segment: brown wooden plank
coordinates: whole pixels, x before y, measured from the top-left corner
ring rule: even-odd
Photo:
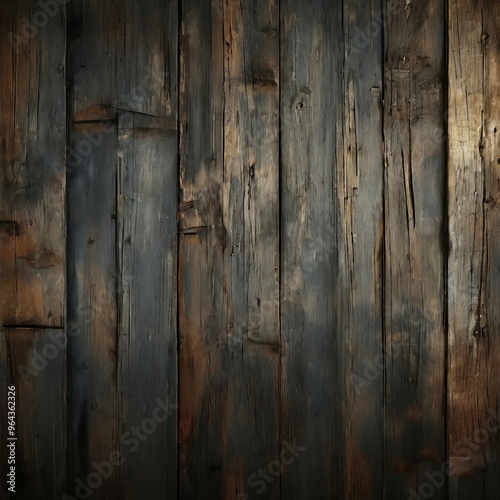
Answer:
[[[119,235],[119,253],[121,274],[120,301],[120,381],[122,429],[125,433],[137,425],[140,429],[140,439],[135,436],[122,442],[122,453],[126,460],[122,467],[122,479],[125,487],[121,498],[134,500],[141,497],[146,484],[149,498],[160,498],[168,491],[168,497],[177,498],[177,383],[177,192],[178,179],[177,156],[177,134],[166,120],[167,129],[160,128],[159,119],[150,119],[151,128],[146,128],[145,115],[120,111],[119,120]],[[165,415],[165,409],[157,410],[159,400],[168,407],[169,414]]]
[[[449,291],[449,378],[448,423],[450,470],[450,499],[481,498],[497,498],[500,485],[500,464],[498,458],[498,424],[493,417],[499,413],[498,359],[500,348],[497,332],[500,328],[499,307],[500,217],[498,212],[500,161],[499,135],[500,123],[498,118],[500,91],[498,80],[500,64],[500,8],[494,1],[461,1],[451,0],[449,4],[449,151],[448,191],[450,252],[448,269]]]
[[[16,317],[16,303],[15,299],[16,295],[16,239],[18,232],[18,226],[17,221],[0,221],[0,315],[0,324],[6,324]]]
[[[344,498],[381,499],[383,491],[383,385],[384,377],[382,325],[383,314],[382,305],[384,234],[383,215],[383,150],[382,99],[383,84],[382,67],[382,37],[384,28],[381,1],[370,1],[347,0],[344,4],[345,55],[343,89],[343,136],[336,180],[340,222],[336,230],[339,251],[339,277],[336,285],[343,291],[335,296],[335,304],[343,326],[339,329],[340,339],[340,376],[345,380],[343,397],[343,443],[336,453],[345,453],[345,469],[341,474]],[[330,224],[325,234],[331,234],[335,229]],[[323,236],[323,244],[333,243]]]
[[[446,249],[444,242],[445,147],[443,141],[444,105],[444,2],[427,0],[420,2],[386,2],[388,17],[386,34],[385,85],[385,291],[384,295],[386,351],[392,366],[386,371],[385,392],[385,490],[387,498],[407,498],[422,487],[421,496],[427,495],[429,480],[427,474],[439,471],[445,459],[445,427],[444,423],[445,363],[444,260]],[[445,498],[445,485],[434,487],[431,498]]]
[[[224,306],[222,289],[223,247],[224,232],[221,217],[220,187],[222,183],[223,149],[223,28],[221,11],[211,8],[213,3],[196,0],[183,0],[181,4],[180,91],[180,193],[179,224],[180,235],[179,250],[179,480],[180,498],[221,498],[222,472],[222,405],[219,396],[224,381],[216,378],[221,367],[216,340],[225,333],[224,319],[220,312]]]
[[[96,472],[95,463],[111,462],[110,456],[113,452],[120,451],[119,440],[117,365],[118,344],[117,333],[117,261],[116,257],[117,177],[117,131],[114,123],[99,124],[108,131],[102,137],[101,143],[92,147],[79,165],[68,173],[68,331],[74,332],[68,343],[68,429],[69,435],[68,466],[68,494],[75,496],[78,491],[77,479],[87,484],[89,475]],[[112,466],[112,471],[93,492],[93,498],[109,498],[120,494],[120,469]],[[71,144],[74,149],[88,141],[87,136],[97,131],[96,123],[74,124]],[[91,484],[98,484],[99,480],[92,475]]]
[[[3,74],[0,83],[0,139],[2,147],[0,158],[0,220],[16,224],[17,230],[14,247],[14,261],[10,254],[0,261],[0,274],[7,279],[0,285],[3,297],[0,318],[3,324],[24,324],[61,327],[64,321],[65,219],[64,209],[65,189],[65,168],[56,167],[64,164],[66,131],[65,86],[64,68],[66,39],[64,7],[59,6],[50,17],[35,2],[17,1],[1,4],[0,9],[0,56]],[[10,286],[15,283],[14,293]],[[2,241],[2,254],[5,248]]]
[[[2,460],[3,479],[0,488],[3,498],[28,498],[47,499],[60,498],[65,491],[66,477],[66,409],[65,386],[65,334],[64,330],[20,329],[7,328],[0,331],[0,380],[2,384],[3,399],[0,437],[3,443]],[[15,386],[15,429],[12,436],[7,430],[7,391],[10,386]],[[15,453],[15,494],[9,493],[6,479],[8,460],[11,456],[9,444]]]
[[[281,312],[283,353],[282,370],[282,439],[305,448],[285,470],[281,478],[282,498],[304,498],[327,499],[341,497],[345,457],[342,449],[345,432],[342,423],[344,373],[340,366],[341,355],[340,334],[343,318],[340,260],[343,250],[339,227],[338,176],[343,162],[343,58],[343,3],[320,0],[313,4],[299,0],[281,1],[281,135],[282,174],[281,189]]]
[[[183,3],[182,14],[183,31],[181,57],[181,184],[179,277],[180,377],[180,478],[181,498],[245,498],[259,491],[263,498],[279,498],[279,481],[274,475],[266,482],[256,476],[260,468],[266,469],[272,460],[279,457],[278,406],[279,336],[278,295],[278,197],[278,84],[278,11],[271,1],[211,3],[190,0]]]

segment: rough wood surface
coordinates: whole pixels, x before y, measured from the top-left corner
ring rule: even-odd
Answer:
[[[101,144],[92,148],[90,153],[67,175],[68,205],[68,324],[68,428],[71,438],[68,442],[68,494],[75,494],[77,478],[85,482],[89,474],[93,472],[92,462],[99,464],[109,460],[110,453],[120,450],[119,441],[117,359],[118,352],[117,297],[116,219],[117,215],[117,138],[116,123],[75,123],[72,133],[72,144],[75,148],[100,126],[112,131],[104,135]],[[120,492],[120,470],[114,467],[112,473],[95,492],[93,498],[104,499]]]
[[[337,169],[342,163],[342,139],[344,103],[341,98],[343,86],[342,4],[323,0],[312,4],[298,0],[281,1],[281,156],[281,274],[282,378],[281,439],[306,449],[284,471],[281,478],[282,498],[337,498],[341,488],[342,472],[345,460],[340,444],[344,434],[341,421],[342,397],[340,366],[341,355],[340,334],[341,297],[336,291],[340,270],[339,214]]]
[[[385,281],[384,302],[386,351],[392,362],[385,375],[385,493],[388,498],[406,498],[428,481],[426,474],[440,469],[445,459],[445,423],[444,418],[446,345],[444,295],[445,272],[444,261],[447,249],[443,237],[445,218],[445,145],[442,139],[444,135],[444,2],[427,0],[422,2],[407,2],[403,9],[402,2],[389,13],[386,36],[384,133],[385,137]],[[446,488],[433,488],[433,499],[445,498]]]
[[[278,84],[278,10],[271,2],[212,2],[185,1],[183,5],[181,60],[181,182],[179,278],[180,346],[180,474],[181,498],[246,498],[258,489],[263,498],[279,498],[279,481],[274,477],[256,486],[252,477],[279,455],[278,410],[279,330],[278,304],[279,248],[278,201]]]
[[[493,0],[279,0],[70,0],[0,0],[0,385],[18,384],[19,462],[18,491],[28,498],[121,498],[233,499],[497,499],[500,486],[499,434],[500,226],[500,131],[500,6]],[[25,381],[19,367],[36,364],[36,353],[61,341],[55,357]],[[109,461],[117,462],[100,482],[95,472]],[[5,443],[7,420],[2,401],[0,443]],[[5,478],[7,450],[3,447],[0,474]]]
[[[498,209],[500,166],[499,130],[500,94],[499,80],[500,56],[500,8],[494,1],[461,1],[451,0],[449,4],[449,114],[448,206],[450,251],[448,270],[449,320],[448,340],[449,344],[448,450],[450,462],[450,499],[483,498],[492,499],[498,497],[500,463],[498,459],[498,423],[493,418],[499,411],[499,376],[498,359],[500,352],[499,333],[500,274],[500,213]]]
[[[40,8],[33,2],[3,2],[0,6],[0,58],[2,62],[2,77],[0,81],[0,222],[0,275],[3,279],[0,284],[1,303],[0,318],[3,324],[61,327],[64,321],[65,265],[65,159],[66,126],[65,73],[66,37],[64,8],[59,8],[56,15],[49,17],[44,28],[37,30],[37,35],[20,41],[29,19],[37,15]]]
[[[67,436],[66,432],[65,359],[64,343],[66,333],[62,330],[54,330],[19,328],[10,328],[1,330],[0,353],[2,392],[6,402],[8,386],[15,386],[16,406],[15,450],[16,460],[16,494],[8,494],[5,478],[0,487],[2,498],[34,498],[48,500],[59,498],[65,492],[66,478],[66,452]],[[0,434],[4,447],[12,442],[7,440],[7,423],[5,418]],[[7,476],[6,459],[2,464],[3,479]],[[7,458],[4,451],[2,457]]]
[[[222,429],[223,397],[224,384],[222,359],[226,348],[223,311],[225,306],[223,295],[223,259],[224,235],[220,197],[223,163],[223,31],[221,4],[217,1],[184,0],[181,4],[180,88],[180,135],[179,280],[179,480],[180,499],[221,498],[223,457]]]
[[[340,444],[345,458],[344,470],[335,471],[339,478],[339,498],[381,499],[383,484],[383,402],[384,364],[382,325],[383,314],[382,299],[384,252],[383,192],[384,168],[382,156],[383,146],[382,108],[383,90],[382,52],[383,22],[381,15],[381,1],[344,1],[344,22],[345,52],[342,94],[343,100],[342,147],[337,169],[337,199],[340,222],[337,231],[339,270],[339,279],[334,289],[341,288],[342,293],[335,293],[335,302],[341,326],[339,330],[340,342],[339,378],[345,382],[339,386],[344,390],[342,419],[343,439]]]
[[[121,432],[128,432],[137,425],[141,428],[141,437],[122,442],[122,452],[126,461],[122,467],[122,479],[127,486],[123,493],[123,498],[134,500],[140,497],[146,484],[150,498],[160,498],[166,490],[172,498],[176,498],[177,472],[177,359],[177,221],[176,217],[178,173],[177,164],[177,130],[171,126],[170,121],[130,112],[119,112],[118,148],[119,178],[118,197],[120,285],[118,289],[120,297],[119,328],[119,380],[121,400]],[[169,408],[157,410],[159,400]],[[155,457],[155,464],[151,467],[151,457]]]
[[[80,121],[109,119],[115,117],[118,109],[134,111],[163,117],[175,114],[177,99],[177,38],[172,36],[178,30],[178,0],[151,0],[118,2],[93,0],[72,0],[69,5],[68,41],[75,41],[69,63],[69,77],[72,84],[72,102],[74,119]]]

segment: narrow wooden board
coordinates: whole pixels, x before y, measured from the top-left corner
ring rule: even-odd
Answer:
[[[222,5],[220,1],[183,0],[181,5],[180,88],[180,175],[178,300],[179,304],[179,487],[181,499],[202,498],[221,498],[223,458],[222,427],[223,397],[224,385],[222,357],[225,351],[225,306],[223,290],[223,260],[224,234],[220,194],[224,159],[223,152],[223,38]]]
[[[177,498],[177,249],[177,200],[178,173],[177,150],[178,140],[176,131],[171,129],[169,121],[163,120],[168,128],[160,128],[159,119],[150,119],[150,129],[145,122],[145,115],[120,111],[118,144],[119,170],[118,202],[119,206],[119,262],[121,273],[119,327],[119,367],[122,431],[129,432],[135,425],[140,428],[141,438],[131,437],[122,443],[122,453],[126,460],[122,467],[122,479],[125,485],[123,498],[133,500],[141,497],[145,487],[150,498],[161,498],[167,490],[169,497]]]
[[[271,1],[207,3],[189,0],[183,3],[182,13],[181,82],[181,183],[179,276],[180,378],[180,478],[181,498],[246,498],[258,490],[263,498],[279,498],[279,480],[275,475],[256,485],[258,471],[279,458],[278,431],[279,318],[278,313],[279,242],[278,137],[278,39],[279,19],[277,7]]]
[[[427,0],[422,2],[386,2],[387,22],[385,37],[385,106],[384,119],[385,141],[385,289],[384,293],[386,357],[392,361],[385,378],[385,491],[387,498],[407,498],[421,489],[422,497],[432,488],[432,498],[438,499],[446,497],[446,477],[440,487],[431,485],[427,475],[440,470],[445,460],[445,369],[446,347],[444,293],[445,289],[445,257],[447,250],[445,242],[445,153],[444,130],[445,108],[444,85],[444,2]]]
[[[123,23],[120,27],[124,47],[120,49],[117,86],[118,94],[117,108],[131,110],[147,114],[164,117],[168,116],[177,117],[178,99],[178,58],[179,0],[126,0],[123,4]]]
[[[500,152],[499,144],[500,122],[498,117],[500,93],[499,80],[500,56],[500,8],[495,2],[483,1],[475,2],[450,0],[448,10],[449,56],[449,139],[448,204],[450,251],[448,266],[449,322],[449,347],[448,448],[450,464],[450,499],[481,498],[490,499],[497,498],[500,485],[500,470],[498,428],[500,423],[494,420],[500,409],[499,367],[500,343],[498,339],[500,290],[499,272],[500,258],[500,213],[497,204],[499,200]]]
[[[117,257],[116,253],[117,183],[117,134],[116,123],[99,123],[74,124],[71,140],[72,147],[76,150],[79,145],[89,143],[88,136],[100,131],[102,138],[100,144],[91,147],[80,163],[68,173],[68,354],[68,428],[69,436],[68,465],[68,493],[74,496],[78,480],[86,482],[89,474],[96,472],[93,463],[101,464],[104,460],[110,462],[110,454],[120,450],[119,439],[117,361],[118,352],[117,325]],[[93,492],[93,498],[103,499],[120,494],[121,471],[119,467],[112,467],[112,471]]]
[[[15,494],[8,493],[6,477],[8,465],[6,451],[2,451],[2,482],[0,489],[3,498],[32,498],[47,499],[60,498],[65,491],[66,479],[66,429],[65,366],[65,330],[23,329],[8,328],[0,330],[0,381],[2,385],[2,412],[0,436],[4,448],[10,453],[7,446],[15,442]],[[15,441],[8,441],[10,436],[7,432],[7,391],[10,386],[15,386]]]
[[[299,0],[283,0],[281,4],[281,208],[281,268],[282,380],[281,439],[296,446],[297,455],[281,476],[281,498],[310,498],[321,499],[340,498],[345,467],[345,455],[342,449],[345,432],[342,421],[344,372],[341,367],[342,347],[340,343],[343,315],[347,310],[342,304],[343,293],[340,266],[343,236],[339,236],[340,228],[337,174],[343,163],[343,62],[344,58],[343,35],[343,7],[341,3],[322,0],[312,3]]]
[[[66,43],[65,9],[59,5],[54,15],[49,16],[34,3],[15,1],[0,5],[0,58],[2,62],[2,77],[0,81],[0,139],[2,146],[0,161],[0,220],[17,228],[15,238],[8,241],[13,247],[6,247],[3,236],[1,246],[0,274],[4,279],[0,284],[1,303],[0,318],[2,324],[62,327],[64,319],[65,263],[65,171],[64,167],[66,131],[65,72],[64,68]],[[30,22],[33,30],[27,29]]]
[[[344,435],[342,447],[337,448],[336,455],[345,455],[345,468],[335,473],[340,475],[341,498],[381,499],[383,492],[383,398],[384,369],[389,365],[384,363],[382,326],[383,320],[382,306],[384,251],[383,190],[384,173],[383,152],[383,115],[382,111],[383,87],[383,44],[384,18],[382,14],[382,3],[378,0],[370,1],[347,0],[344,4],[345,56],[342,93],[343,105],[343,139],[338,150],[339,157],[336,182],[340,221],[335,238],[338,242],[339,276],[337,283],[343,293],[335,293],[335,303],[342,326],[339,330],[340,376],[344,383],[339,385],[344,390],[342,420]],[[332,243],[326,236],[336,230],[329,224],[329,232],[325,231],[322,242],[327,246]]]

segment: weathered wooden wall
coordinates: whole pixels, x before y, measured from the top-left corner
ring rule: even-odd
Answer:
[[[16,497],[26,499],[238,499],[401,499],[496,500],[500,498],[500,209],[500,4],[495,0],[59,0],[0,0],[0,350],[2,478],[7,476],[7,386],[16,386]],[[2,479],[0,498],[9,498],[6,481]]]

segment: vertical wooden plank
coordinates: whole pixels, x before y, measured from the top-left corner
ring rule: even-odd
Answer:
[[[269,1],[260,0],[251,4],[229,1],[225,14],[224,31],[226,47],[225,56],[225,85],[224,172],[223,213],[228,242],[231,246],[225,256],[226,266],[231,271],[229,294],[233,311],[230,320],[235,336],[243,336],[256,343],[279,345],[278,287],[279,247],[278,223],[279,219],[278,160],[279,104],[279,14],[277,5]]]
[[[443,2],[426,0],[421,2],[386,2],[387,15],[385,74],[385,294],[385,349],[391,364],[386,373],[385,388],[385,472],[386,494],[387,498],[415,498],[418,491],[424,497],[432,487],[432,498],[445,498],[445,480],[438,488],[429,483],[428,474],[439,471],[445,459],[445,427],[444,423],[445,363],[444,262],[446,248],[443,244],[444,238],[445,149],[443,140],[444,104],[443,82],[444,22]]]
[[[116,2],[95,0],[72,0],[68,5],[68,79],[70,84],[68,88],[69,96],[68,105],[70,109],[70,115],[74,121],[104,120],[116,117],[116,106],[119,101],[118,87],[120,55],[119,50],[123,48],[123,5]]]
[[[125,485],[122,498],[139,499],[146,485],[150,498],[160,498],[168,491],[168,497],[177,498],[177,414],[175,410],[177,399],[177,203],[178,170],[177,165],[177,122],[128,112],[119,112],[119,203],[120,207],[119,252],[121,275],[120,342],[121,420],[123,433],[137,426],[140,430],[140,438],[134,437],[121,442],[124,460],[122,477]],[[166,408],[156,410],[160,400]]]
[[[116,109],[129,110],[164,117],[175,113],[177,98],[177,40],[170,35],[177,32],[178,18],[178,0],[147,0],[140,2],[129,0],[122,3],[92,0],[88,1],[76,0],[70,3],[69,35],[75,42],[69,60],[69,75],[71,80],[73,115],[77,121],[107,119],[116,116]]]
[[[271,1],[207,3],[189,0],[183,3],[182,16],[183,32],[181,58],[181,190],[180,224],[181,236],[179,260],[180,286],[180,451],[181,498],[246,498],[258,491],[265,498],[279,498],[279,481],[275,475],[267,481],[257,478],[258,470],[279,457],[278,432],[279,319],[278,312],[279,241],[278,224],[278,112],[279,67],[278,60],[278,40],[279,20],[277,7]]]
[[[499,139],[500,122],[498,118],[500,90],[498,81],[500,62],[500,8],[495,2],[450,0],[448,13],[449,31],[449,133],[448,204],[450,251],[448,271],[449,289],[449,376],[448,423],[450,470],[450,499],[479,498],[497,498],[499,489],[498,436],[499,393],[497,361],[500,349],[497,333],[500,327],[499,308],[499,285],[500,239],[498,233],[500,218],[497,204],[499,199],[500,156]]]
[[[140,496],[146,483],[149,495],[161,497],[167,489],[172,497],[177,496],[177,364],[177,232],[178,171],[177,164],[178,70],[178,40],[179,6],[177,1],[149,0],[145,2],[126,1],[124,5],[123,24],[118,27],[123,37],[123,44],[118,55],[117,108],[136,112],[119,112],[119,250],[122,298],[119,319],[119,376],[121,437],[128,436],[135,425],[140,428],[141,436],[121,440],[121,450],[125,460],[122,471],[123,495],[131,500]],[[168,407],[166,420],[157,412],[158,401]],[[151,457],[155,457],[155,466],[151,466]]]
[[[14,443],[15,465],[15,494],[8,493],[6,480],[7,468],[7,459],[6,452],[2,451],[4,475],[1,483],[2,498],[32,498],[47,499],[60,498],[65,491],[66,477],[66,409],[65,386],[65,332],[61,330],[27,329],[15,329],[10,328],[1,330],[0,349],[2,396],[7,403],[7,386],[15,386],[15,410],[16,414],[14,436],[7,433],[7,405],[2,403],[2,426],[0,434],[4,448],[10,453],[8,446]],[[7,437],[16,437],[16,441],[9,441]]]
[[[19,231],[19,227],[16,221],[7,220],[9,221],[0,221],[0,313],[0,324],[6,324],[16,317],[16,245],[16,238]]]
[[[222,404],[220,396],[224,381],[216,378],[217,370],[223,371],[218,350],[225,349],[222,282],[224,232],[220,195],[223,165],[223,38],[222,5],[220,1],[182,0],[181,5],[180,94],[180,157],[179,258],[179,478],[180,498],[221,497],[222,471]],[[217,348],[217,338],[222,337],[221,347]]]
[[[383,393],[384,370],[382,324],[383,319],[382,302],[384,234],[383,215],[383,146],[382,103],[383,78],[382,74],[384,17],[382,13],[382,2],[375,0],[370,1],[346,0],[344,6],[345,53],[343,87],[343,136],[336,182],[339,211],[338,241],[339,255],[339,278],[336,285],[343,291],[335,295],[335,302],[342,326],[339,330],[340,377],[347,382],[339,384],[344,391],[342,421],[344,432],[342,445],[336,453],[345,453],[345,469],[341,475],[344,481],[342,494],[343,498],[381,499],[383,492]],[[324,234],[324,244],[330,243],[325,236],[335,230],[330,224]]]
[[[65,86],[65,50],[66,46],[65,7],[58,4],[49,16],[35,1],[3,2],[0,8],[0,56],[3,74],[0,84],[0,142],[2,150],[0,157],[0,220],[17,227],[12,258],[12,248],[0,263],[0,275],[7,277],[0,286],[3,297],[0,314],[3,324],[15,325],[22,324],[59,327],[63,325],[64,308],[65,270],[65,170],[59,166],[64,164],[66,131]]]
[[[280,467],[269,471],[269,464],[280,457],[278,417],[279,413],[279,374],[280,352],[279,303],[279,5],[273,0],[229,0],[224,3],[224,78],[224,159],[222,205],[222,217],[225,231],[224,248],[224,273],[227,357],[227,383],[222,432],[224,443],[223,498],[249,498],[258,494],[264,498],[280,498],[279,481]],[[254,479],[260,469],[268,471],[268,479]]]
[[[178,74],[177,70],[178,58],[178,46],[179,4],[178,0],[147,0],[139,2],[135,0],[128,0],[123,3],[123,24],[119,26],[120,34],[123,38],[123,45],[118,56],[117,107],[161,117],[177,116],[178,96]]]
[[[281,267],[282,273],[281,310],[283,355],[282,366],[282,439],[305,449],[281,476],[282,498],[340,498],[346,459],[341,449],[344,435],[342,427],[342,385],[345,375],[340,368],[340,323],[346,310],[342,307],[343,289],[339,284],[342,280],[339,267],[342,239],[339,228],[339,203],[337,199],[337,167],[342,164],[343,90],[343,3],[324,0],[312,3],[299,0],[283,0],[281,4],[281,144],[282,166],[281,199]]]
[[[68,493],[74,496],[78,488],[77,480],[88,483],[87,479],[95,470],[94,463],[110,462],[110,453],[120,450],[118,439],[117,352],[116,254],[117,180],[117,132],[115,123],[101,123],[90,122],[73,124],[71,146],[75,149],[100,127],[103,131],[101,143],[92,147],[79,165],[68,174],[68,329],[72,332],[68,344],[68,430],[69,434],[68,471]],[[92,490],[93,498],[106,498],[120,494],[119,483],[120,471],[114,466],[110,475]]]

